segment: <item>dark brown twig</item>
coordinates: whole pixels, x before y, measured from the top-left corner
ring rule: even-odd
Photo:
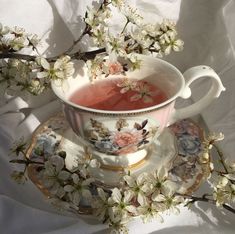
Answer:
[[[85,61],[91,59],[92,59],[98,54],[103,53],[106,51],[105,48],[95,50],[86,52],[77,52],[70,55],[69,56],[73,59],[80,59]],[[34,61],[36,57],[36,56],[22,54],[16,53],[0,53],[0,59],[11,58],[19,59],[27,61]],[[50,62],[53,62],[57,60],[57,59],[62,56],[60,55],[52,57],[50,57],[46,59]]]

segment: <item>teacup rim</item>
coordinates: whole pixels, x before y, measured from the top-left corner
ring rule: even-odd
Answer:
[[[87,107],[80,105],[74,103],[69,100],[58,93],[57,89],[58,89],[58,84],[57,86],[53,80],[51,83],[51,87],[54,93],[62,102],[67,104],[72,107],[80,110],[94,114],[113,115],[133,115],[137,114],[150,112],[161,108],[168,105],[174,101],[179,96],[182,91],[182,90],[185,85],[185,81],[182,73],[175,66],[168,62],[159,58],[157,58],[145,55],[138,55],[139,57],[143,57],[149,59],[153,59],[159,61],[165,65],[170,67],[177,73],[181,80],[181,86],[180,88],[174,95],[163,102],[146,108],[142,108],[133,110],[105,110],[98,109]],[[59,87],[60,88],[62,89],[62,87]]]

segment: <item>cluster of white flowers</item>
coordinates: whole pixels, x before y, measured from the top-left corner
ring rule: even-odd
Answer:
[[[43,185],[49,192],[52,199],[52,202],[70,209],[79,210],[80,201],[81,202],[85,200],[90,202],[92,197],[90,189],[91,183],[94,182],[94,179],[90,177],[88,172],[85,170],[88,170],[88,164],[92,166],[97,165],[92,158],[88,159],[89,163],[84,161],[84,166],[80,172],[80,167],[75,168],[71,171],[67,170],[65,165],[64,158],[58,155],[54,155],[50,157],[45,162],[38,175]],[[63,204],[57,202],[62,199]],[[85,152],[84,157],[88,156]]]
[[[25,156],[26,145],[22,138],[12,149],[18,158],[10,162],[24,164],[26,168],[22,171],[14,171],[11,177],[19,183],[24,183],[26,179],[25,174],[27,167],[31,163],[35,164],[39,163],[37,167],[38,174],[37,175],[43,187],[47,189],[50,195],[50,201],[58,208],[62,210],[77,212],[85,205],[91,207],[94,215],[98,217],[100,221],[109,225],[115,233],[128,233],[126,226],[127,222],[132,218],[137,216],[142,218],[145,223],[157,217],[162,222],[163,220],[161,216],[163,212],[175,213],[179,212],[178,204],[190,204],[196,201],[208,201],[215,204],[219,207],[224,206],[228,207],[235,212],[231,205],[235,202],[235,162],[226,162],[221,159],[222,166],[224,167],[224,171],[212,171],[212,175],[210,179],[212,187],[212,193],[198,198],[197,197],[178,193],[179,185],[172,181],[169,176],[167,168],[162,167],[152,172],[147,172],[137,175],[131,175],[129,171],[124,171],[118,187],[113,188],[109,188],[98,183],[91,175],[91,168],[97,168],[100,166],[96,159],[93,159],[91,152],[88,148],[84,148],[84,153],[78,155],[76,160],[77,166],[70,170],[67,169],[65,164],[66,152],[62,151],[56,152],[46,157],[40,161],[32,161]],[[214,142],[223,138],[223,134],[210,134],[204,141],[205,152],[209,155],[209,151],[214,144]],[[208,157],[202,157],[204,160]],[[203,160],[202,163],[207,163]]]
[[[235,175],[231,173],[232,174],[227,174],[219,176],[217,178],[214,183],[213,190],[214,188],[213,197],[215,199],[217,207],[227,203],[235,203]]]
[[[79,39],[74,42],[74,46],[77,43],[86,35],[93,39],[95,45],[100,48],[103,53],[95,53],[94,59],[87,60],[87,64],[91,80],[102,75],[106,76],[116,74],[125,73],[125,71],[139,69],[141,65],[141,61],[136,54],[147,54],[160,57],[168,54],[172,51],[179,51],[183,48],[183,44],[182,40],[178,39],[174,23],[168,21],[164,21],[160,24],[146,24],[140,15],[137,10],[128,5],[122,0],[105,0],[100,3],[99,8],[93,7],[88,8],[84,18],[85,28]],[[5,83],[8,94],[19,95],[24,94],[25,91],[35,95],[41,94],[45,89],[50,87],[51,80],[66,88],[67,84],[66,79],[74,74],[73,63],[70,57],[80,59],[82,55],[78,52],[69,56],[72,51],[73,46],[63,54],[53,58],[47,59],[40,56],[37,47],[40,41],[37,35],[26,33],[24,29],[19,27],[9,28],[0,24],[0,53],[6,55],[6,59],[1,59],[0,70],[0,83]],[[108,21],[112,19],[112,11],[113,7],[118,9],[126,20],[121,31],[114,34]],[[26,57],[25,48],[31,49],[35,55]],[[18,53],[23,52],[23,54]]]
[[[144,173],[136,177],[127,174],[123,177],[124,183],[124,187],[112,189],[112,193],[106,192],[101,188],[97,188],[98,195],[92,204],[96,214],[100,220],[109,224],[109,225],[122,227],[125,224],[133,217],[138,216],[142,217],[144,222],[150,221],[154,218],[159,217],[161,222],[163,220],[159,214],[167,210],[178,211],[176,206],[184,201],[183,197],[175,194],[178,187],[174,182],[168,180],[168,171],[164,168],[161,169],[152,173]]]
[[[17,95],[21,96],[28,92],[34,95],[41,94],[45,89],[50,87],[51,80],[55,80],[60,85],[65,83],[64,81],[74,73],[74,68],[69,56],[65,56],[58,59],[54,62],[50,63],[44,58],[39,57],[34,60],[36,61],[30,61],[15,59],[10,59],[0,60],[0,84],[5,85],[6,91],[9,95]]]
[[[18,51],[22,49],[28,47],[32,47],[34,50],[40,41],[36,34],[32,34],[26,33],[24,29],[19,27],[15,27],[11,29],[11,28],[4,26],[0,23],[0,52],[13,52]]]
[[[175,27],[175,23],[165,20],[161,23],[151,24],[145,24],[143,18],[137,12],[137,10],[127,5],[122,1],[105,1],[98,10],[88,9],[85,20],[86,24],[91,26],[90,35],[97,46],[104,46],[108,55],[111,55],[111,62],[115,62],[113,56],[118,61],[128,65],[127,69],[136,69],[140,68],[140,60],[138,60],[136,54],[144,54],[159,57],[170,54],[173,51],[181,51],[183,48],[183,41],[177,38],[177,32]],[[111,17],[111,11],[109,7],[109,3],[119,8],[120,12],[126,17],[126,23],[123,27],[122,31],[113,35],[109,29],[108,19]],[[88,61],[91,79],[95,78],[101,74],[107,73],[103,71],[104,66],[103,65],[102,59],[96,57],[93,61]],[[98,64],[98,66],[93,64]]]
[[[60,84],[74,73],[73,63],[70,60],[70,56],[61,56],[55,61],[49,63],[45,58],[32,56],[27,59],[19,59],[14,57],[0,60],[0,83],[6,87],[6,92],[11,95],[15,95],[24,96],[25,93],[28,92],[34,95],[41,94],[45,89],[50,87],[50,80],[56,80]],[[26,33],[24,29],[19,27],[9,28],[0,24],[0,53],[4,54],[5,53],[15,55],[13,54],[21,51],[21,50],[26,48],[30,48],[35,51],[38,56],[37,47],[40,41],[37,35],[33,34]],[[26,57],[28,55],[23,55]]]

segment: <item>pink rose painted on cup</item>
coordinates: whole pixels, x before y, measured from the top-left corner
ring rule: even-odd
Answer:
[[[113,139],[113,143],[119,147],[119,150],[115,153],[120,154],[124,154],[131,153],[137,151],[138,147],[138,145],[143,139],[142,131],[134,130],[130,130],[132,131],[119,132],[115,132],[114,138]]]
[[[129,145],[134,145],[138,144],[138,143],[142,138],[142,134],[140,132],[136,131],[131,132],[125,131],[127,132],[116,132],[114,136],[113,142],[119,146],[120,147],[125,147]]]
[[[140,123],[134,122],[132,126],[124,119],[120,119],[116,121],[115,125],[115,129],[110,129],[101,122],[94,119],[90,119],[91,124],[91,128],[88,129],[87,135],[88,139],[93,146],[99,151],[105,153],[115,155],[121,155],[134,152],[143,148],[145,144],[149,144],[149,140],[152,136],[153,132],[150,133],[147,127],[148,121],[146,120]]]

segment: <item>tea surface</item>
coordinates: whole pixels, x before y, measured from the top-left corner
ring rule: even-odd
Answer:
[[[108,79],[108,78],[104,80],[97,81],[93,84],[89,84],[80,88],[74,92],[71,96],[69,100],[74,103],[82,106],[100,110],[121,111],[133,110],[145,108],[153,106],[163,102],[168,99],[165,93],[155,85],[148,82],[135,80],[135,79],[120,78],[114,79]]]

